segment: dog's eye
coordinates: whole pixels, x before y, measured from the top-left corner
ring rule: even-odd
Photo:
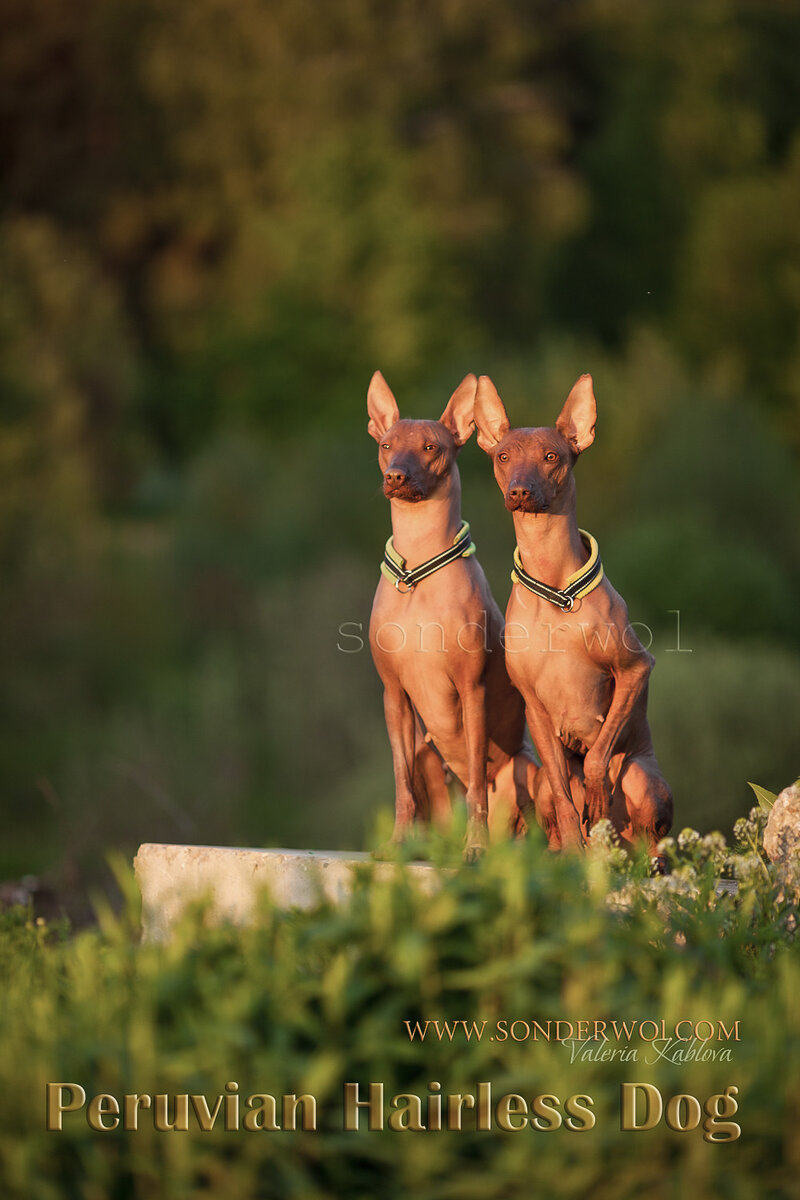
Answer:
[[[545,454],[545,461],[549,462],[553,462],[558,460],[558,456],[554,451],[550,451]]]
[[[388,442],[384,442],[381,446],[382,449],[386,450],[390,449],[390,445]]]
[[[439,448],[435,444],[431,443],[427,443],[424,448],[426,452],[434,452]]]
[[[509,461],[509,457],[508,453],[504,452],[500,452],[497,457],[501,462],[505,463]]]

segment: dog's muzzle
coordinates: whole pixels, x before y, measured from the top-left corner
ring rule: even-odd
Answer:
[[[507,490],[505,496],[505,505],[508,511],[519,511],[527,513],[543,513],[549,509],[551,501],[544,494],[540,488],[513,481]]]
[[[383,493],[387,499],[399,499],[414,502],[424,499],[425,493],[417,481],[400,473],[387,473],[384,477]]]

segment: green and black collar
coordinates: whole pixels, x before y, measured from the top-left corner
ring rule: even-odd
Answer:
[[[584,530],[579,530],[583,542],[590,555],[588,562],[577,572],[570,576],[563,589],[553,588],[530,575],[523,569],[519,548],[515,547],[514,558],[514,567],[511,574],[512,581],[520,584],[532,593],[567,612],[571,611],[576,601],[589,594],[602,580],[604,573],[597,543],[590,533]]]
[[[410,592],[422,580],[458,558],[467,557],[475,553],[476,548],[470,537],[470,528],[468,522],[464,521],[452,545],[442,552],[411,570],[406,570],[406,560],[394,550],[392,536],[387,540],[383,559],[380,568],[385,577],[394,583],[395,588],[402,593]]]

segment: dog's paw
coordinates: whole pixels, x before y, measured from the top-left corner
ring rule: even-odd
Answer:
[[[479,861],[486,852],[486,845],[481,842],[471,842],[466,845],[463,856],[465,863],[475,863]]]
[[[583,813],[583,823],[588,833],[596,824],[609,816],[611,808],[611,796],[607,781],[604,779],[597,782],[587,783],[585,790],[585,803]]]
[[[485,853],[488,846],[489,837],[486,825],[480,822],[468,822],[464,854],[464,861],[468,863],[477,862]]]
[[[650,861],[650,874],[654,877],[670,875],[669,862],[666,856],[661,854],[655,854]]]

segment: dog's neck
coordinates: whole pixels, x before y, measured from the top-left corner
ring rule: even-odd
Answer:
[[[517,543],[525,572],[554,588],[562,588],[570,577],[577,572],[587,562],[589,554],[580,535],[575,512],[574,493],[572,489],[572,496],[565,496],[562,503],[556,502],[548,512],[537,514],[514,512],[513,517]]]
[[[392,537],[395,551],[406,560],[407,568],[411,569],[440,553],[452,545],[461,527],[461,485],[457,468],[455,464],[429,498],[415,502],[391,499]]]

